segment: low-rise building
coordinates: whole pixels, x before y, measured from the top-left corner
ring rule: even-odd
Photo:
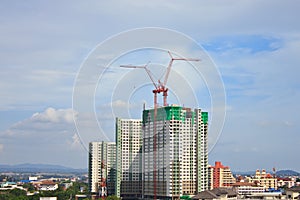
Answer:
[[[296,180],[295,178],[285,177],[284,178],[278,177],[277,179],[277,183],[278,187],[283,187],[290,188],[295,186],[296,184]]]
[[[43,181],[39,183],[38,184],[38,189],[42,191],[53,191],[57,189],[58,189],[58,184],[50,180],[46,180],[44,181]]]
[[[275,192],[267,192],[259,193],[255,193],[248,195],[245,196],[244,199],[256,199],[254,200],[263,199],[267,200],[276,199],[282,199],[283,196],[281,192],[279,191]]]
[[[29,176],[28,180],[31,181],[37,181],[38,179],[38,177],[36,176]]]
[[[299,199],[300,197],[300,186],[295,186],[297,187],[294,187],[286,189],[286,198],[289,199]]]
[[[6,181],[7,182],[3,182],[1,185],[1,188],[16,188],[17,187],[17,183],[16,182],[12,182]]]
[[[19,185],[15,182],[9,182],[7,181],[0,184],[0,191],[12,190],[14,189],[27,190],[21,185]]]
[[[261,186],[257,186],[255,183],[243,182],[236,182],[236,183],[232,185],[234,189],[241,197],[246,195],[258,193],[262,193],[265,192],[265,187]]]
[[[211,190],[206,190],[199,193],[193,197],[191,198],[194,200],[232,200],[237,199],[237,193],[233,190],[229,188],[215,188]]]

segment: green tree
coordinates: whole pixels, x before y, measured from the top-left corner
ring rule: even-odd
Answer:
[[[6,193],[0,194],[0,200],[29,200],[29,199],[26,194],[26,191],[16,188],[15,189],[8,191],[4,192]]]
[[[28,200],[30,199],[26,196],[22,195],[23,196],[18,196],[14,197],[14,200]]]
[[[11,195],[7,193],[3,194],[0,194],[0,200],[8,200],[12,198],[12,195]]]
[[[28,196],[28,199],[30,200],[39,200],[41,196],[40,194],[34,194],[36,195]]]
[[[9,191],[2,192],[2,194],[0,194],[0,200],[39,200],[40,197],[57,197],[58,200],[66,200],[71,198],[74,199],[76,194],[80,193],[80,188],[83,187],[85,191],[80,194],[84,194],[88,194],[88,184],[84,183],[75,182],[75,183],[65,191],[61,185],[59,186],[57,190],[53,191],[39,191],[39,193],[31,196],[26,196],[26,191],[18,189],[14,189]],[[31,189],[35,188],[31,188],[31,184],[24,184],[25,188]],[[112,198],[114,197],[108,199],[115,200],[120,200],[117,198]]]
[[[105,199],[108,200],[120,200],[120,198],[116,197],[118,196],[112,195],[110,196],[109,196]]]
[[[25,190],[21,190],[21,189],[16,188],[12,190],[8,193],[11,194],[17,197],[20,196],[26,196],[27,192]]]
[[[35,191],[35,187],[31,184],[29,183],[25,183],[24,185],[23,183],[23,188],[27,188],[29,192],[34,192]]]

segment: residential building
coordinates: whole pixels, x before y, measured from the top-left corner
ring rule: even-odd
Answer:
[[[42,191],[53,191],[57,189],[58,189],[58,183],[54,182],[50,180],[47,180],[43,181],[39,183],[38,184],[38,189]]]
[[[200,109],[194,109],[173,105],[160,107],[143,111],[143,176],[143,199],[178,199],[182,196],[190,195],[194,195],[200,192],[208,189],[208,149],[207,145],[208,123],[208,113],[204,112]]]
[[[117,157],[117,165],[116,194],[118,197],[122,197],[122,199],[134,199],[141,198],[142,194],[142,155],[141,151],[142,147],[142,121],[139,119],[126,119],[116,118],[116,135]]]
[[[259,186],[261,186],[265,187],[266,190],[277,190],[277,179],[270,174],[271,173],[266,173],[266,170],[263,169],[260,173],[260,170],[256,170],[255,176],[251,179],[251,181]]]
[[[237,195],[236,191],[233,190],[229,188],[222,188],[218,187],[220,188],[215,188],[211,190],[207,190],[203,191],[196,195],[192,197],[192,199],[199,200],[235,200],[237,199]]]
[[[22,187],[24,186],[19,185],[15,182],[11,182],[5,181],[7,182],[3,182],[1,183],[0,181],[0,191],[12,190],[18,188],[16,189],[26,190],[26,189]]]
[[[7,181],[2,183],[1,183],[0,187],[3,188],[16,188],[17,187],[17,183],[15,182],[11,182]]]
[[[290,188],[295,186],[296,184],[296,178],[294,177],[277,177],[277,186],[279,187],[283,187]]]
[[[89,189],[91,193],[96,193],[101,196],[110,195],[115,193],[115,189],[116,165],[116,146],[115,142],[107,142],[101,141],[103,142],[90,142],[89,145]]]
[[[257,186],[255,183],[243,182],[237,182],[232,185],[232,186],[236,192],[241,196],[239,197],[245,197],[243,196],[259,193],[264,193],[265,191],[265,187],[261,186]]]
[[[220,161],[216,161],[215,164],[215,166],[209,166],[209,183],[210,189],[221,187],[231,187],[236,181],[236,180],[232,174],[230,168],[227,166],[223,166],[221,162]]]
[[[283,195],[282,192],[278,191],[276,191],[272,192],[266,191],[262,193],[253,193],[249,195],[246,195],[242,198],[245,199],[253,199],[255,200],[262,199],[268,200],[273,199],[283,199]]]
[[[38,179],[38,177],[36,176],[29,176],[28,180],[31,181],[37,181]]]
[[[286,198],[289,199],[293,199],[291,200],[295,199],[299,199],[300,197],[300,186],[296,186],[296,187],[286,189]]]

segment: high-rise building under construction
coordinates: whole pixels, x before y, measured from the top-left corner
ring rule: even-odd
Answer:
[[[200,192],[208,189],[208,148],[207,144],[208,136],[208,113],[200,111],[202,109],[194,109],[173,105],[160,107],[154,109],[144,110],[143,113],[143,172],[143,199],[178,199],[183,196],[194,195]]]
[[[208,189],[208,149],[207,145],[208,129],[208,113],[204,112],[200,109],[194,109],[173,105],[153,109],[143,110],[143,119],[116,119],[116,143],[112,142],[91,142],[89,146],[89,168],[90,192],[100,194],[106,189],[102,186],[108,187],[106,191],[107,195],[114,194],[125,199],[178,199],[183,196],[187,196],[194,195],[200,192]]]

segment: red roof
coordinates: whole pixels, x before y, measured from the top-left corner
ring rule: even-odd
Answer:
[[[42,181],[41,184],[42,185],[53,185],[58,184],[50,180],[44,180],[46,181]]]
[[[272,175],[268,173],[266,176],[266,178],[273,178],[273,176]]]
[[[232,185],[233,186],[255,186],[255,184],[254,183],[244,182],[237,182]]]

